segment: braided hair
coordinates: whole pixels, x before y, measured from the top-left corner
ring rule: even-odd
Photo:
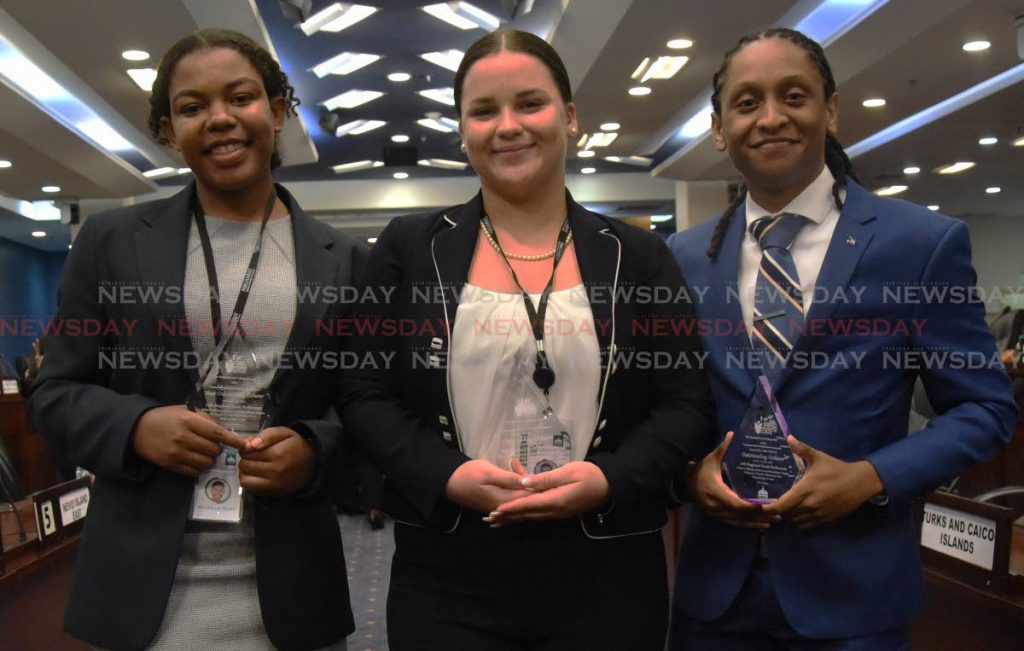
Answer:
[[[799,31],[786,28],[772,28],[763,31],[743,36],[733,48],[726,53],[722,65],[713,78],[712,108],[716,115],[721,116],[721,92],[728,69],[734,56],[748,45],[757,41],[772,38],[784,39],[805,50],[824,81],[824,93],[826,100],[836,92],[836,85],[830,66],[820,45]],[[838,208],[842,210],[843,204],[841,191],[846,187],[848,178],[857,180],[852,164],[837,138],[831,134],[826,134],[825,145],[825,163],[835,179],[832,189],[832,194]],[[743,186],[737,196],[726,209],[716,225],[707,254],[709,258],[715,259],[720,249],[729,225],[736,211],[746,198],[747,188]]]

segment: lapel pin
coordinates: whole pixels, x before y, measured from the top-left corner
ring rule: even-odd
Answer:
[[[853,236],[848,236],[846,240],[846,243],[851,246],[856,246],[856,240]]]

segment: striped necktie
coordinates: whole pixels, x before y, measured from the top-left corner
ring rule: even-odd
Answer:
[[[792,350],[799,332],[797,325],[802,324],[804,317],[802,290],[796,268],[789,249],[798,232],[808,221],[804,216],[788,213],[784,213],[777,216],[768,216],[757,219],[749,227],[750,232],[757,240],[762,250],[762,256],[757,273],[753,314],[753,332],[751,338],[754,348],[774,358],[764,359],[764,370],[770,381],[775,379]]]

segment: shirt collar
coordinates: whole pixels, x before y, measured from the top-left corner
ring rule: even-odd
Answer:
[[[805,217],[810,221],[816,224],[821,224],[835,205],[832,189],[835,179],[826,164],[818,176],[803,191],[781,210],[777,213],[772,213],[757,204],[748,193],[745,200],[746,220],[748,226],[758,219],[768,215],[786,213],[794,213]]]

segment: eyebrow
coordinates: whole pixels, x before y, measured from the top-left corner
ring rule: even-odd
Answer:
[[[239,86],[249,83],[259,83],[259,80],[251,77],[241,77],[227,83],[225,86],[228,91],[233,90]],[[186,88],[176,93],[171,99],[172,102],[181,97],[201,97],[205,94],[197,90]]]
[[[549,93],[543,89],[539,88],[526,89],[528,90],[521,91],[516,94],[516,99],[520,99],[534,95],[541,94],[549,97]],[[470,103],[472,105],[493,102],[494,98],[490,96],[474,98]]]
[[[813,87],[813,82],[810,78],[803,74],[795,74],[783,78],[773,83],[772,86],[783,86],[798,85],[804,87]],[[735,89],[729,96],[733,96],[738,93],[752,88],[756,88],[764,85],[755,80],[744,80],[736,83]]]

